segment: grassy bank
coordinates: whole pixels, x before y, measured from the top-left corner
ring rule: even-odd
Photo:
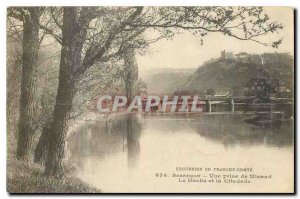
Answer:
[[[39,165],[35,164],[28,164],[27,162],[15,159],[16,158],[8,158],[7,163],[7,191],[11,193],[99,193],[100,191],[77,178],[70,173],[67,173],[63,179],[49,178],[43,176],[43,167]]]
[[[21,161],[14,158],[8,158],[7,163],[7,191],[11,193],[97,193],[101,191],[90,186],[74,176],[70,173],[65,175],[66,176],[62,179],[48,178],[43,176],[43,167],[36,164],[29,164],[24,161]]]
[[[22,160],[18,160],[15,158],[16,150],[15,152],[16,146],[15,139],[11,139],[8,136],[7,155],[7,191],[11,193],[98,193],[102,191],[93,187],[84,182],[76,177],[75,176],[76,168],[72,167],[71,164],[65,164],[64,169],[65,176],[61,179],[51,178],[46,177],[43,175],[44,167],[40,165],[33,163],[28,163]]]

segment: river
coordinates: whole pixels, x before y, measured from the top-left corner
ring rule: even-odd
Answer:
[[[278,128],[265,128],[244,122],[246,119],[254,116],[242,114],[162,114],[125,114],[117,116],[104,122],[88,121],[73,132],[68,138],[68,151],[70,160],[76,165],[78,177],[105,192],[249,192],[253,191],[258,192],[286,191],[292,189],[294,150],[293,120],[287,120]],[[175,167],[220,168],[228,167],[241,168],[252,168],[256,174],[272,174],[272,180],[252,180],[252,185],[228,183],[217,184],[201,183],[179,183],[177,178],[172,178],[173,173],[177,173]],[[164,173],[169,177],[155,177]]]

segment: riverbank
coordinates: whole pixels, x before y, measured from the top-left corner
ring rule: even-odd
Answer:
[[[48,178],[43,175],[43,170],[40,166],[33,164],[29,165],[24,161],[10,159],[7,163],[7,191],[10,193],[99,193],[100,191],[95,188],[90,186],[86,183],[75,177],[68,175],[62,179]]]
[[[70,173],[67,173],[66,176],[61,179],[52,178],[48,178],[43,175],[43,167],[39,165],[33,163],[29,164],[27,162],[13,158],[8,157],[7,164],[7,191],[10,193],[97,193],[101,192],[101,191],[91,186],[77,178]]]
[[[6,140],[8,141],[7,160],[6,168],[7,168],[6,175],[7,173],[7,191],[10,193],[99,193],[102,191],[89,185],[81,180],[75,176],[76,168],[69,164],[65,164],[64,169],[65,176],[61,179],[57,179],[52,177],[46,177],[43,175],[44,171],[44,167],[38,164],[33,163],[29,163],[23,160],[18,160],[15,158],[16,150],[15,152],[16,144],[14,140],[9,138]],[[36,137],[36,141],[39,136]]]

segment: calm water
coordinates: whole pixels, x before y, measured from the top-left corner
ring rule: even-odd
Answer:
[[[269,129],[247,123],[243,121],[254,116],[241,114],[227,115],[176,115],[168,114],[164,115],[158,114],[132,114],[118,116],[106,122],[87,122],[72,133],[68,138],[68,150],[70,159],[78,168],[78,177],[90,184],[99,188],[104,192],[187,192],[227,192],[234,191],[245,192],[253,190],[253,185],[239,185],[238,191],[235,184],[223,184],[179,183],[176,178],[158,178],[154,175],[159,172],[172,175],[176,167],[252,167],[256,173],[261,174],[267,173],[272,174],[272,180],[267,182],[254,180],[255,190],[264,192],[286,190],[293,186],[290,179],[293,178],[293,121],[284,121],[280,127]]]

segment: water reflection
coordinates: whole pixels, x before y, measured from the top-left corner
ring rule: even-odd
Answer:
[[[260,126],[252,125],[246,123],[243,121],[254,117],[253,116],[235,115],[222,115],[216,116],[208,116],[210,117],[205,116],[198,120],[195,124],[196,131],[202,136],[209,139],[216,141],[217,143],[221,143],[225,146],[231,147],[237,145],[244,147],[249,147],[262,144],[263,145],[280,147],[289,146],[293,144],[293,121],[287,121],[282,124],[281,128],[260,128]]]
[[[293,145],[293,120],[285,121],[280,128],[263,128],[243,122],[245,120],[253,118],[253,116],[219,114],[221,115],[198,115],[192,114],[188,115],[184,114],[145,114],[139,117],[137,114],[130,114],[117,116],[104,122],[96,123],[87,122],[75,132],[72,135],[69,139],[71,143],[70,146],[71,157],[80,167],[82,157],[87,157],[96,156],[100,159],[110,155],[122,152],[127,154],[128,167],[132,167],[137,163],[141,148],[139,141],[143,124],[149,130],[162,133],[165,131],[178,132],[189,136],[187,132],[191,130],[204,138],[214,141],[218,144],[222,144],[226,147],[233,147],[236,145],[243,147],[250,147],[256,145],[260,145],[281,147]]]
[[[141,124],[138,122],[137,115],[133,114],[129,114],[126,118],[126,129],[127,147],[128,166],[131,167],[133,167],[136,163],[138,159],[140,152],[140,145],[139,140],[141,129]]]
[[[258,153],[263,153],[271,168],[275,165],[284,164],[279,161],[291,161],[293,149],[291,151],[294,142],[293,129],[293,120],[286,120],[282,123],[280,128],[273,129],[267,128],[263,128],[244,122],[246,120],[254,117],[254,115],[236,114],[207,114],[203,115],[191,114],[131,114],[127,115],[119,115],[109,120],[101,122],[87,122],[70,135],[68,139],[70,156],[71,161],[76,164],[79,169],[80,177],[92,184],[106,191],[114,191],[116,190],[128,192],[141,190],[150,191],[155,188],[159,190],[159,184],[154,186],[151,182],[153,173],[160,169],[173,167],[179,164],[192,165],[196,166],[203,161],[207,164],[222,165],[226,163],[218,161],[220,156],[233,160],[225,164],[239,165],[241,156],[252,157],[253,165],[261,165],[260,156],[254,156]],[[144,187],[140,187],[140,182],[147,178],[150,182]],[[274,158],[283,156],[289,160],[279,159]],[[145,170],[151,171],[152,173],[145,173]]]
[[[72,134],[68,139],[71,144],[68,145],[72,160],[75,161],[78,166],[82,166],[82,158],[87,157],[94,157],[98,159],[101,159],[114,154],[121,153],[119,152],[127,153],[128,163],[128,167],[133,167],[138,159],[140,150],[140,145],[139,140],[141,129],[141,125],[138,119],[136,114],[130,114],[125,116],[123,115],[114,117],[114,119],[110,119],[104,122],[93,122],[87,121],[84,125],[74,132]]]

